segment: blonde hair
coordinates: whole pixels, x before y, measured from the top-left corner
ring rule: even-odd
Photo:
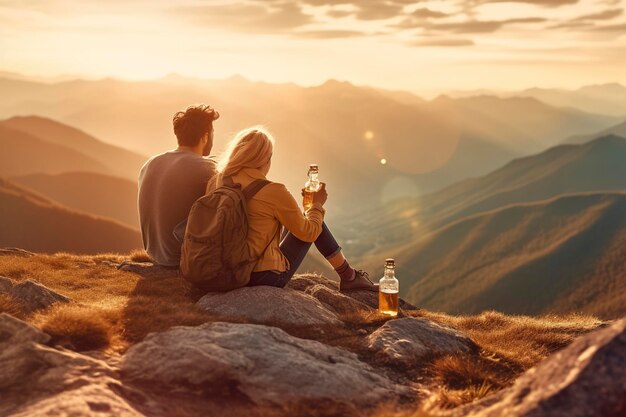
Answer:
[[[234,175],[244,168],[255,168],[259,169],[267,164],[272,156],[274,144],[274,139],[267,129],[262,126],[255,126],[241,131],[229,142],[225,151],[220,157],[217,164],[217,169],[218,173],[208,184],[207,191],[214,189],[223,182],[223,178]]]

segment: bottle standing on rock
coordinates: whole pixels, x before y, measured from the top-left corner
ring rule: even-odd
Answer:
[[[305,184],[303,205],[305,211],[311,207],[313,200],[313,194],[320,190],[321,184],[318,178],[318,164],[311,164],[309,167],[308,178]]]
[[[387,258],[385,266],[384,275],[379,282],[379,312],[391,316],[397,316],[399,305],[399,282],[395,276],[395,261],[391,258]]]

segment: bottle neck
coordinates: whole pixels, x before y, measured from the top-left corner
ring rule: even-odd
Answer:
[[[308,174],[309,181],[313,183],[318,182],[318,172],[316,171],[309,171]]]
[[[387,278],[395,278],[395,267],[386,266],[384,272],[384,277]]]

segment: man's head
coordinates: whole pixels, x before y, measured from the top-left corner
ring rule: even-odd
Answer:
[[[190,106],[184,112],[180,111],[175,114],[173,118],[173,122],[174,132],[177,138],[179,146],[200,150],[204,156],[208,156],[211,150],[213,143],[213,121],[219,119],[219,113],[207,105],[200,105],[198,106]]]

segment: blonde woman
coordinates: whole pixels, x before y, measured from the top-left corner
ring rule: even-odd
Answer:
[[[288,283],[302,262],[312,243],[336,271],[340,279],[340,291],[346,291],[359,289],[377,291],[378,287],[370,281],[367,273],[351,267],[342,252],[340,247],[324,222],[325,209],[323,207],[327,199],[325,184],[315,193],[312,206],[303,214],[296,200],[282,183],[270,182],[248,201],[247,209],[249,222],[248,241],[252,256],[259,259],[250,277],[249,286],[264,285],[283,287]],[[229,177],[237,184],[244,188],[257,179],[265,179],[270,169],[274,145],[274,138],[261,126],[240,131],[232,140],[217,165],[217,173],[208,184],[207,193],[223,185],[225,178]],[[281,237],[283,225],[287,233]]]

